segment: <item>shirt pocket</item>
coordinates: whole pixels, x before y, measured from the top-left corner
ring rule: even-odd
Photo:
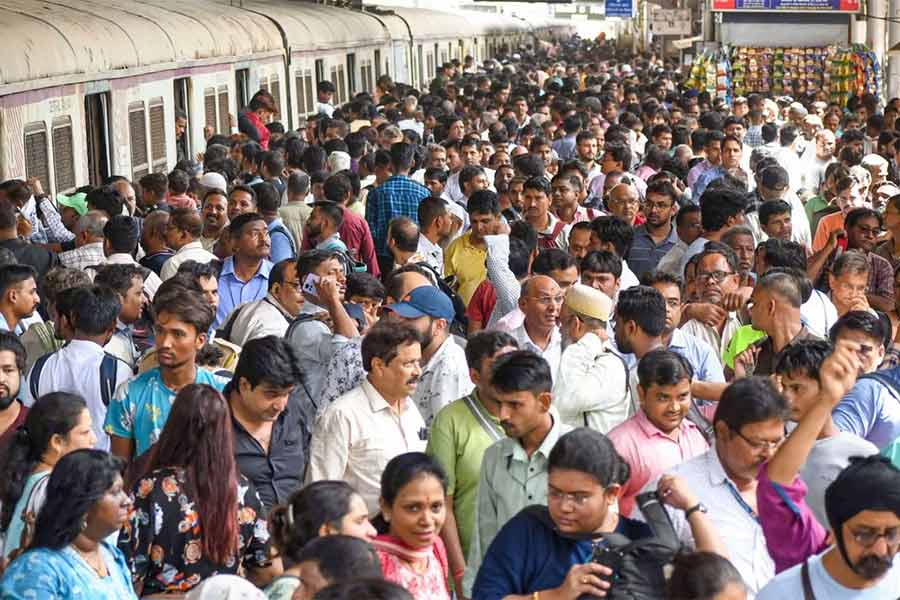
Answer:
[[[356,446],[353,453],[355,455],[352,462],[358,465],[362,471],[371,472],[376,471],[379,473],[378,477],[380,480],[380,473],[386,465],[389,459],[389,449],[385,439],[376,437],[371,437],[360,440]]]

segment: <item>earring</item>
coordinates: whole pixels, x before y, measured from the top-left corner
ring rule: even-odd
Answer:
[[[88,524],[86,519],[83,519],[81,523],[81,531],[83,531],[87,528]]]

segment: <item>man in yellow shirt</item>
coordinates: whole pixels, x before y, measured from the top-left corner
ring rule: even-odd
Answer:
[[[444,277],[455,275],[458,282],[458,291],[464,302],[468,304],[478,286],[486,277],[486,245],[483,237],[490,234],[495,228],[500,217],[500,209],[497,194],[489,190],[478,190],[468,198],[467,209],[470,221],[470,230],[452,243],[446,250],[444,260]]]

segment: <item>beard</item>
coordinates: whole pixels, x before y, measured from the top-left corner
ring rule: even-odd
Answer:
[[[9,408],[16,399],[18,393],[17,389],[14,393],[5,387],[0,387],[0,411],[3,411]]]
[[[867,555],[860,559],[856,564],[852,565],[852,570],[865,579],[869,581],[874,581],[881,578],[892,568],[893,564],[892,559],[873,554],[874,555]]]

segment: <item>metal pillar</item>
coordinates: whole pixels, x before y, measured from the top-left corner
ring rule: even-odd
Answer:
[[[900,54],[895,54],[887,57],[888,63],[886,68],[885,85],[885,89],[886,99],[889,100],[894,97],[900,96]],[[892,20],[888,23],[888,49],[900,43],[900,0],[890,0],[890,4],[888,14]]]
[[[868,0],[867,5],[868,12],[867,13],[869,18],[866,21],[866,39],[867,45],[874,53],[880,62],[884,63],[886,56],[886,40],[887,24],[885,19],[887,15],[887,2],[884,0]]]

